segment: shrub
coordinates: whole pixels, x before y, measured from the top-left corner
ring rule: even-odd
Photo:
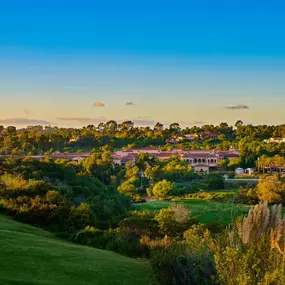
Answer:
[[[174,236],[178,236],[182,235],[184,231],[190,227],[192,225],[197,222],[197,218],[192,216],[190,216],[190,211],[183,205],[181,204],[173,206],[170,206],[166,209],[161,209],[159,213],[155,216],[155,219],[158,223],[160,230],[160,231],[163,235]]]
[[[130,212],[131,216],[138,217],[154,218],[155,214],[153,211],[145,210],[134,210]]]
[[[155,197],[157,199],[172,195],[173,190],[174,192],[175,187],[175,183],[168,181],[164,179],[165,180],[160,181],[153,185],[152,189],[147,190],[148,194]]]
[[[222,176],[218,174],[209,174],[204,181],[204,183],[207,187],[208,190],[215,190],[224,189],[224,180]]]
[[[191,252],[199,252],[200,254],[205,253],[209,253],[213,247],[213,240],[210,232],[204,225],[200,224],[201,225],[194,225],[188,230],[184,232],[183,237],[186,244],[189,250],[190,248]]]
[[[127,218],[120,222],[119,226],[121,231],[126,233],[128,235],[132,235],[140,237],[144,235],[153,236],[157,236],[159,232],[158,222],[152,218],[150,217],[144,217],[140,216],[142,217],[133,217]]]
[[[233,194],[234,193],[226,192],[198,192],[200,193],[195,193],[186,195],[185,197],[186,199],[203,200],[209,200],[222,201],[229,200],[229,198],[232,198]]]
[[[222,284],[237,285],[271,284],[278,285],[285,284],[285,265],[284,261],[285,255],[285,220],[281,218],[281,205],[278,206],[274,205],[271,210],[268,208],[267,201],[256,206],[250,210],[248,216],[242,220],[238,219],[232,226],[232,227],[219,237],[216,241],[215,258],[217,271]]]
[[[278,202],[284,199],[285,199],[285,183],[280,180],[278,176],[279,175],[272,175],[268,176],[264,176],[259,182],[257,186],[257,190],[256,192],[259,199],[263,201],[267,200],[270,203],[274,202]]]
[[[157,239],[151,239],[147,236],[145,235],[141,237],[140,242],[141,244],[150,248],[154,248],[165,247],[171,245],[171,241],[168,236],[163,237],[165,238],[160,239],[156,238]]]
[[[185,244],[181,243],[179,244],[174,244],[163,247],[156,247],[152,249],[150,261],[153,269],[154,274],[158,282],[163,285],[196,285],[201,284],[205,285],[216,284],[215,268],[212,256],[202,255],[196,252],[197,253],[190,252]]]
[[[140,243],[139,239],[131,236],[127,236],[118,229],[100,230],[93,227],[88,226],[81,230],[76,233],[72,238],[73,241],[83,244],[103,249],[110,250],[132,257],[142,257],[148,255],[148,251],[146,247]]]
[[[150,261],[154,274],[158,282],[163,285],[189,284],[191,283],[186,283],[188,278],[189,273],[186,266],[181,262],[177,261],[179,256],[183,255],[185,248],[184,246],[178,246],[171,245],[164,247],[158,247],[154,248],[151,252],[151,256]]]

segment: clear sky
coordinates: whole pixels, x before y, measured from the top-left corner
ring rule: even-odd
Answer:
[[[285,1],[228,0],[222,1],[191,0],[185,1],[135,0],[54,1],[0,1],[0,124],[21,126],[29,124],[54,124],[68,126],[80,126],[113,119],[120,121],[128,119],[133,120],[138,124],[151,124],[158,121],[168,124],[175,121],[183,125],[204,124],[215,124],[225,121],[232,123],[241,118],[245,123],[262,124],[285,124]]]

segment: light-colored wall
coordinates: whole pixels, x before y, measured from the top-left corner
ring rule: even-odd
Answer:
[[[201,166],[198,167],[194,166],[194,171],[199,173],[199,171],[200,173],[202,168],[203,172],[209,173],[209,167]]]

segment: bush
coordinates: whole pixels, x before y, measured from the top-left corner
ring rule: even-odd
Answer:
[[[159,284],[166,285],[189,284],[191,283],[186,283],[188,278],[188,271],[186,267],[183,263],[178,261],[179,256],[183,255],[185,248],[184,246],[177,246],[172,245],[165,247],[159,247],[155,248],[151,251],[151,255],[150,262],[155,276]]]
[[[216,240],[215,255],[215,259],[217,271],[222,284],[235,285],[243,285],[268,284],[280,285],[285,284],[285,265],[284,261],[285,253],[285,218],[282,219],[281,212],[281,205],[275,205],[269,210],[267,203],[261,203],[250,210],[248,216],[243,219],[239,219],[223,234]]]
[[[151,252],[151,256],[150,260],[154,274],[159,284],[166,285],[204,285],[217,284],[216,282],[215,269],[213,259],[211,256],[203,255],[196,253],[191,253],[187,248],[186,244],[174,244],[164,247],[159,247],[153,248]]]
[[[236,197],[235,198],[235,203],[246,204],[252,205],[258,203],[258,198],[256,193],[256,189],[254,188],[240,187],[240,189],[239,189]]]
[[[224,189],[224,180],[222,176],[218,174],[209,174],[204,181],[204,185],[205,183],[207,187],[207,190],[215,190]]]
[[[198,192],[200,193],[189,194],[185,196],[186,199],[203,200],[213,200],[223,202],[221,201],[229,200],[229,198],[232,198],[233,194],[234,193],[224,192]]]
[[[171,236],[181,236],[185,230],[186,230],[192,225],[196,223],[197,223],[197,218],[192,216],[190,216],[190,211],[184,206],[180,204],[174,206],[170,206],[166,209],[161,209],[159,213],[155,216],[155,219],[158,223],[160,230],[161,234]]]
[[[165,180],[160,181],[153,185],[153,187],[148,189],[147,192],[149,196],[152,196],[158,199],[166,197],[172,195],[173,192],[175,188],[175,183],[168,181],[164,179]]]
[[[73,241],[82,244],[92,246],[97,248],[109,250],[117,252],[127,256],[134,257],[143,257],[148,255],[148,251],[147,247],[141,244],[140,243],[139,239],[131,236],[127,236],[118,229],[100,230],[93,227],[87,226],[82,230],[78,231],[72,238]]]
[[[145,217],[142,216],[138,217],[133,217],[127,218],[120,222],[119,226],[121,231],[126,233],[128,235],[133,235],[139,237],[143,236],[144,235],[153,236],[157,236],[159,232],[158,222],[151,217]]]

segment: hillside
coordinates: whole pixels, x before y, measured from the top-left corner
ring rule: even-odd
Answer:
[[[66,242],[55,237],[50,233],[34,227],[13,221],[7,217],[0,215],[0,284],[54,284],[58,285],[63,284],[69,285],[76,284],[86,285],[90,284],[95,285],[114,285],[118,284],[122,285],[127,284],[145,285],[152,284],[151,279],[151,270],[146,262],[130,258],[111,252],[97,249],[85,246],[81,246]]]

